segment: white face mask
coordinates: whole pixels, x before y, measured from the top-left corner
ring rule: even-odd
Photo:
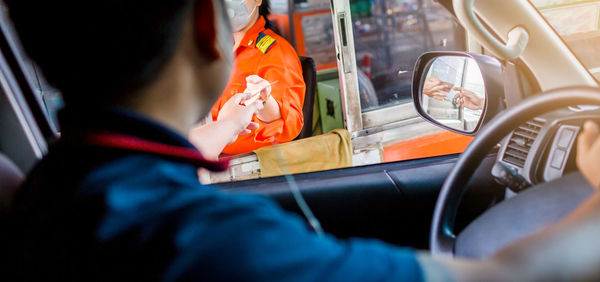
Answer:
[[[247,7],[243,0],[227,0],[225,1],[227,8],[227,12],[231,20],[231,25],[234,32],[237,32],[245,28],[249,23],[257,7],[256,5],[253,10],[249,12]]]

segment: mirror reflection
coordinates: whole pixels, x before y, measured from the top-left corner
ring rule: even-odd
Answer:
[[[421,105],[425,113],[436,121],[454,129],[469,133],[474,131],[482,116],[486,101],[485,89],[482,74],[477,64],[474,59],[466,57],[454,56],[443,56],[434,59],[427,72],[427,76],[422,83]]]

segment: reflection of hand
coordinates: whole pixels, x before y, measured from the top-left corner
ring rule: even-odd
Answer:
[[[251,75],[246,78],[247,87],[245,92],[248,93],[255,93],[259,91],[260,91],[260,98],[261,100],[266,102],[271,96],[271,83],[257,75]]]
[[[465,89],[461,87],[456,87],[452,90],[459,91],[453,98],[456,100],[458,99],[457,106],[460,107],[464,107],[473,110],[482,110],[484,106],[485,100],[473,92]]]
[[[236,140],[238,135],[250,134],[252,130],[258,129],[258,124],[252,121],[252,117],[263,108],[262,103],[257,101],[246,106],[241,105],[242,102],[252,97],[252,94],[237,94],[225,103],[219,112],[217,119],[218,122],[226,122],[231,123],[234,129],[234,135],[231,143]]]
[[[437,78],[427,78],[424,84],[423,89],[423,94],[424,94],[438,100],[442,100],[446,97],[448,92],[453,88],[453,84],[448,83],[444,82]]]
[[[597,191],[600,190],[600,162],[598,161],[600,158],[600,129],[596,123],[589,121],[584,124],[584,129],[578,138],[576,162],[579,169],[589,182]]]

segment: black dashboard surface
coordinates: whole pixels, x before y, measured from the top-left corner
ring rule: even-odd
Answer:
[[[568,173],[576,171],[575,159],[576,141],[583,123],[588,120],[600,121],[600,110],[583,111],[579,108],[569,108],[547,114],[519,126],[503,141],[498,156],[498,161],[511,168],[532,185],[553,181]]]

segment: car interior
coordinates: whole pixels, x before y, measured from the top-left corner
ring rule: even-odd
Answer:
[[[441,0],[436,1],[460,22],[482,52],[428,52],[418,58],[412,78],[412,94],[415,107],[422,119],[443,129],[475,137],[463,153],[281,176],[212,184],[226,193],[253,193],[266,195],[276,200],[284,209],[304,216],[294,191],[299,191],[325,231],[340,238],[356,237],[381,239],[392,244],[430,251],[439,254],[480,259],[492,255],[503,247],[560,220],[591,194],[592,190],[575,166],[576,137],[586,120],[600,121],[600,92],[597,79],[532,3],[524,0],[479,1],[467,0]],[[0,18],[0,192],[0,210],[7,207],[11,195],[27,173],[48,151],[49,147],[60,135],[53,120],[55,111],[61,106],[56,99],[57,92],[45,83],[42,76],[23,53],[6,13],[6,8],[2,4]],[[477,125],[469,131],[433,117],[431,109],[424,109],[423,85],[436,60],[445,57],[471,58],[478,67],[485,89],[485,105],[477,115]],[[315,92],[316,82],[315,63],[310,57],[301,59],[309,94]],[[304,113],[308,121],[299,138],[312,136],[313,107],[305,107]],[[307,101],[312,105],[318,99],[313,95],[307,95]],[[336,18],[336,9],[332,6],[332,16]]]

